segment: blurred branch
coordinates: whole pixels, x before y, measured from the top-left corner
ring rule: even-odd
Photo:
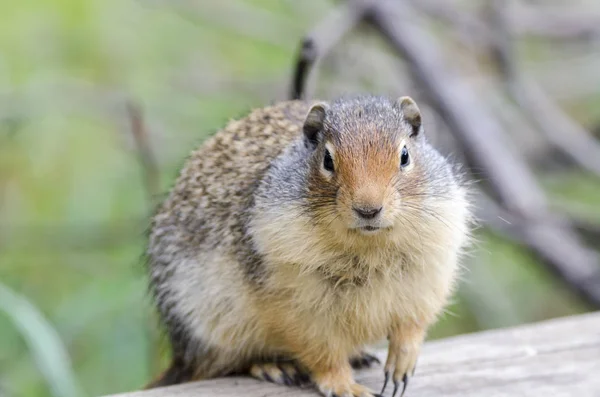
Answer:
[[[496,39],[491,42],[492,52],[498,64],[503,80],[508,92],[554,147],[565,154],[583,168],[595,174],[600,176],[600,144],[584,129],[575,122],[530,79],[526,79],[517,67],[508,18],[509,5],[506,0],[494,0],[490,2],[491,8],[491,24]]]
[[[596,95],[600,92],[600,61],[597,53],[581,49],[587,53],[579,55],[572,55],[566,57],[556,54],[561,59],[554,59],[549,62],[529,63],[525,66],[529,69],[529,73],[535,76],[541,86],[555,98],[562,100],[568,100],[579,99]],[[568,69],[568,73],[564,72]]]
[[[320,21],[314,29],[305,36],[302,42],[294,71],[290,95],[290,99],[300,99],[306,96],[306,87],[308,78],[315,61],[319,58],[324,58],[340,40],[362,20],[372,2],[368,0],[356,0],[340,6]]]
[[[568,220],[548,217],[534,220],[527,220],[514,215],[498,206],[490,199],[480,194],[477,204],[477,217],[493,230],[517,243],[524,245],[569,285],[576,292],[583,298],[595,306],[600,308],[600,259],[597,252],[582,246]]]
[[[521,3],[517,2],[518,7],[511,16],[511,23],[515,29],[515,33],[521,35],[533,35],[555,40],[558,39],[564,40],[585,39],[600,37],[600,13],[596,10],[583,7],[576,7],[571,5],[559,6],[544,5],[528,6]]]
[[[484,89],[485,94],[491,110],[502,124],[506,131],[516,132],[510,134],[512,142],[518,147],[522,157],[526,159],[531,166],[546,171],[551,172],[553,168],[561,168],[562,164],[557,161],[557,156],[555,156],[555,149],[542,137],[540,132],[534,127],[513,101],[508,98],[502,90],[498,89],[497,81],[490,81]]]
[[[24,338],[33,356],[36,363],[49,385],[53,395],[57,397],[77,397],[82,395],[71,367],[69,355],[58,334],[52,326],[44,317],[40,311],[25,298],[0,283],[0,310],[6,314]]]
[[[130,122],[131,131],[137,146],[138,153],[143,170],[147,193],[152,211],[158,203],[160,190],[159,169],[151,148],[147,131],[144,122],[142,113],[140,107],[132,102],[127,102],[127,112]],[[151,312],[146,321],[150,323],[148,327],[145,327],[146,339],[146,351],[148,356],[147,365],[148,376],[156,373],[157,367],[157,355],[155,343],[157,338],[154,319]]]
[[[470,47],[480,50],[487,47],[488,43],[494,40],[494,38],[483,22],[466,11],[461,9],[454,0],[407,0],[413,8],[442,22],[450,26],[459,38],[459,40]]]
[[[600,143],[586,130],[569,117],[535,82],[516,75],[514,80],[510,85],[512,96],[522,109],[556,149],[564,153],[574,162],[588,171],[600,176]]]
[[[509,21],[516,35],[530,35],[555,40],[564,40],[590,39],[600,36],[600,13],[571,6],[527,6],[520,4],[511,14]],[[456,31],[463,42],[474,44],[477,46],[494,41],[494,35],[487,28],[486,24],[463,8],[454,0],[409,0],[412,6],[422,12],[451,26]]]
[[[131,132],[133,136],[137,149],[140,162],[143,170],[146,189],[151,207],[154,208],[157,199],[160,193],[160,184],[159,169],[150,144],[147,130],[143,118],[142,112],[139,106],[129,100],[126,106],[127,114],[129,119]]]

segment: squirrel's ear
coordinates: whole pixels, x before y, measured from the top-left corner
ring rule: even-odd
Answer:
[[[419,133],[422,124],[421,113],[418,106],[412,98],[407,96],[403,96],[397,100],[397,104],[402,112],[403,112],[404,118],[412,127],[412,132],[410,137],[415,136]]]
[[[307,115],[304,123],[303,130],[305,136],[307,140],[311,145],[316,146],[318,143],[318,136],[319,132],[323,130],[323,126],[325,118],[326,111],[328,107],[326,103],[319,103],[312,106]]]

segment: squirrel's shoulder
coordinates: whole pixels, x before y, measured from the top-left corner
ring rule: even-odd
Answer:
[[[209,138],[195,150],[191,154],[183,171],[198,168],[210,168],[214,171],[223,170],[232,171],[243,164],[259,167],[265,166],[290,143],[301,135],[303,121],[311,104],[303,101],[285,101],[269,106],[255,109],[245,116],[228,122],[225,127]],[[241,167],[241,172],[249,167]]]
[[[219,219],[223,222],[226,218],[235,218],[238,212],[243,211],[262,177],[274,159],[279,155],[295,140],[301,137],[303,122],[312,103],[301,101],[285,101],[266,107],[255,109],[242,118],[232,120],[223,128],[207,139],[189,155],[168,198],[161,207],[155,221],[162,219],[166,222],[175,222],[173,215],[177,214],[178,224],[185,224],[197,229],[199,221],[210,223]]]
[[[244,117],[229,121],[226,126],[217,132],[191,153],[182,171],[181,178],[185,179],[185,183],[192,186],[200,177],[204,184],[227,187],[227,185],[235,189],[246,189],[248,183],[254,182],[269,165],[289,144],[302,135],[302,125],[311,104],[303,101],[285,101],[269,106],[253,110]]]

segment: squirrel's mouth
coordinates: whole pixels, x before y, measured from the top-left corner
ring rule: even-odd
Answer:
[[[371,226],[363,226],[365,227],[361,227],[360,229],[370,232],[379,230],[380,229],[379,227]]]
[[[356,228],[355,230],[364,235],[374,235],[378,233],[385,228],[374,226],[367,225],[369,226],[364,226]]]

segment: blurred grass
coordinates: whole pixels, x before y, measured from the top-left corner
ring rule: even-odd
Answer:
[[[76,397],[81,394],[71,367],[69,355],[55,329],[47,321],[35,306],[5,286],[0,283],[0,310],[4,312],[21,334],[23,338],[27,343],[31,355],[35,360],[38,367],[43,374],[53,394],[57,396]]]
[[[283,93],[299,37],[327,5],[314,0],[300,6],[292,1],[235,0],[228,3],[234,16],[250,10],[287,28],[274,37],[266,25],[246,36],[236,27],[202,12],[216,4],[201,1],[63,0],[29,0],[0,2],[0,280],[33,303],[53,325],[70,353],[76,378],[87,396],[136,389],[148,381],[162,357],[154,335],[143,270],[140,261],[149,211],[140,169],[123,110],[127,99],[142,104],[162,172],[161,186],[166,191],[188,151],[228,119],[274,98],[273,83]],[[586,308],[523,250],[483,233],[463,285],[449,314],[432,330],[431,338],[530,321],[582,311]],[[0,383],[11,396],[49,396],[50,390],[22,336],[6,316],[0,316]],[[600,200],[600,185],[578,174],[544,181],[555,196],[556,205],[577,207],[586,202],[592,211]]]

